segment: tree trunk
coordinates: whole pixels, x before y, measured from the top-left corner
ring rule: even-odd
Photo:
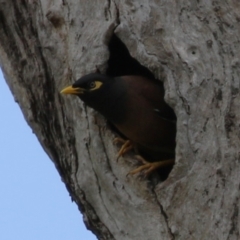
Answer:
[[[236,0],[175,1],[133,0],[118,1],[108,0],[89,1],[65,0],[59,1],[41,0],[0,0],[0,59],[2,70],[11,90],[20,106],[28,123],[38,137],[39,141],[54,163],[68,190],[84,216],[86,226],[94,232],[99,239],[137,240],[174,239],[224,239],[228,240],[239,239],[240,221],[239,207],[240,189],[240,130],[240,98],[239,94],[240,82],[240,3]],[[109,60],[110,53],[114,55],[118,50],[118,40],[125,44],[131,56],[153,73],[155,77],[164,81],[166,102],[174,109],[177,116],[176,163],[168,178],[163,182],[156,182],[157,176],[153,177],[155,181],[133,177],[126,177],[126,173],[134,168],[136,161],[130,153],[116,162],[117,147],[112,143],[115,134],[108,126],[105,119],[96,112],[87,107],[77,98],[60,96],[59,91],[83,75],[94,71],[124,73],[126,66]],[[114,41],[112,51],[109,46]]]

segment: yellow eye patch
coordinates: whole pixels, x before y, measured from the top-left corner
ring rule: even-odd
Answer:
[[[92,91],[99,89],[102,85],[103,83],[100,81],[95,81],[94,84],[95,82],[95,86],[94,87],[89,90]]]

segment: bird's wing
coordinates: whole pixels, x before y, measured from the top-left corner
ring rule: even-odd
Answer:
[[[168,112],[164,111],[164,112],[160,110],[162,109],[156,109],[156,108],[152,110],[161,118],[161,119],[175,123],[176,123],[176,117],[173,111],[171,113],[170,110]]]
[[[128,81],[132,81],[131,83],[131,87],[135,89],[139,95],[144,97],[144,99],[150,104],[148,104],[157,115],[163,119],[167,121],[176,122],[176,116],[172,108],[169,107],[164,100],[164,88],[162,82],[161,82],[157,80],[153,80],[138,76],[134,78],[135,80],[128,79]]]

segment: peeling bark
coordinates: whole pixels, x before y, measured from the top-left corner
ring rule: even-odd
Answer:
[[[182,239],[223,239],[230,240],[239,239],[240,219],[239,215],[240,181],[240,140],[240,98],[239,93],[240,77],[240,4],[237,0],[217,1],[203,1],[106,0],[90,1],[78,0],[61,1],[37,0],[8,1],[0,0],[0,64],[8,84],[23,112],[26,120],[33,130],[42,146],[54,163],[69,192],[83,214],[86,226],[94,232],[99,239],[144,239]],[[131,154],[116,162],[117,147],[112,144],[114,133],[99,114],[88,108],[76,98],[62,98],[59,93],[62,88],[87,73],[99,70],[103,72],[116,72],[110,69],[108,46],[114,34],[125,44],[131,56],[148,69],[155,77],[164,81],[166,102],[174,109],[177,116],[177,131],[176,164],[166,181],[160,182],[157,175],[149,180],[125,176],[134,166],[137,162]],[[123,73],[126,69],[122,66],[118,73]]]

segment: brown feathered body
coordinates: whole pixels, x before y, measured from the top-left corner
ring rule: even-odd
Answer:
[[[77,81],[69,88],[63,92],[77,94],[82,101],[102,114],[127,138],[132,141],[139,151],[153,161],[174,157],[176,126],[176,118],[174,112],[164,101],[164,90],[163,85],[160,81],[148,79],[141,76],[124,76],[113,78],[100,74],[90,74],[81,78]],[[90,87],[98,81],[100,87],[96,89]],[[81,91],[78,95],[78,90]]]

